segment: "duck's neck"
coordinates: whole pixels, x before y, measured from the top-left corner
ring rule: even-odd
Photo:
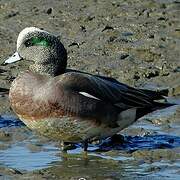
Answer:
[[[53,64],[45,64],[47,65],[39,64],[34,64],[29,67],[31,71],[35,72],[42,75],[46,75],[49,76],[54,77],[58,75],[63,74],[65,71],[65,69],[59,68]]]

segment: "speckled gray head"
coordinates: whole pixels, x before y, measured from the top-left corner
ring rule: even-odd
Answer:
[[[13,56],[6,60],[5,63],[13,63],[20,60],[25,59],[23,60],[33,61],[33,65],[30,66],[30,69],[41,74],[48,74],[54,76],[58,75],[64,72],[66,68],[67,62],[67,54],[66,50],[63,45],[57,37],[53,35],[48,32],[35,27],[28,27],[23,30],[20,33],[17,40],[17,52],[13,54]]]

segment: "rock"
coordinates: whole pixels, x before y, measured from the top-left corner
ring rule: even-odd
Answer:
[[[48,15],[52,14],[53,9],[52,8],[48,8],[46,12]]]
[[[7,15],[7,18],[11,18],[15,16],[19,15],[19,12],[13,12],[13,11]]]

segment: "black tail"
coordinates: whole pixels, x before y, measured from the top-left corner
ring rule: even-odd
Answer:
[[[169,91],[167,90],[169,89],[158,90],[160,91],[155,91],[144,89],[138,89],[141,91],[145,94],[151,98],[151,100],[157,100],[164,99],[164,96],[168,96]]]
[[[167,108],[171,106],[175,105],[177,104],[166,103],[154,102],[153,106],[151,107],[138,108],[136,114],[136,120],[144,116],[145,115],[154,111],[162,109]]]
[[[152,107],[152,111],[159,110],[157,109],[162,109],[172,106],[177,104],[170,103],[166,102],[168,103],[154,102],[154,106]]]

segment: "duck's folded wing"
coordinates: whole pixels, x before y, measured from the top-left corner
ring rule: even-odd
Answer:
[[[65,73],[63,76],[63,80],[65,88],[73,90],[73,91],[85,96],[113,104],[113,105],[117,106],[122,109],[127,109],[133,107],[152,107],[153,103],[153,100],[147,95],[141,91],[123,84],[119,83],[116,83],[119,81],[114,81],[110,80],[107,78],[102,78],[98,76],[94,76],[89,74],[77,73],[69,72],[71,73]]]
[[[113,78],[109,77],[102,76],[98,75],[94,75],[97,77],[111,82],[116,84],[117,85],[121,86],[126,87],[129,89],[133,89],[139,92],[140,94],[140,92],[147,96],[148,96],[148,98],[152,100],[156,100],[165,99],[166,96],[168,96],[168,91],[167,89],[157,90],[158,91],[145,89],[140,88],[136,89],[128,86],[128,85],[122,83]]]

